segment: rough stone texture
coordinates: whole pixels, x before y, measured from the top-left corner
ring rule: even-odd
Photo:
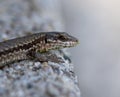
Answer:
[[[2,69],[0,69],[0,97],[80,97],[80,91],[78,87],[77,77],[75,75],[73,69],[73,65],[70,60],[66,51],[62,50],[58,51],[54,51],[50,52],[56,54],[64,60],[64,63],[59,64],[51,62],[46,62],[42,63],[38,62],[35,62],[31,60],[26,60],[19,62],[14,63],[7,66]],[[52,30],[62,31],[64,27],[60,26],[63,25],[59,16],[60,9],[59,2],[58,0],[0,0],[0,41],[7,39],[13,38],[40,31],[54,31]]]

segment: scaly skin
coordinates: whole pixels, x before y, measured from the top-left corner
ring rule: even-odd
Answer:
[[[34,53],[38,52],[43,53],[51,50],[55,50],[64,48],[76,46],[74,45],[78,44],[78,40],[72,36],[71,36],[64,32],[40,32],[42,33],[38,33],[27,36],[22,37],[9,40],[2,42],[0,42],[0,67],[2,67],[9,63],[16,61],[27,59],[29,59],[33,54],[30,53],[36,52]]]

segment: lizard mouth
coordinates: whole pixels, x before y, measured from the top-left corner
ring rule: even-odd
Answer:
[[[55,42],[54,45],[56,44],[56,45],[55,48],[56,49],[68,48],[76,46],[78,43],[79,45],[79,41],[77,40],[78,41],[74,41],[62,42],[57,43],[57,45]]]
[[[74,41],[62,42],[56,42],[58,43],[54,42],[50,43],[52,44],[48,44],[50,50],[51,49],[60,49],[73,47],[77,45],[78,43],[79,45],[79,41],[77,40],[78,41]]]
[[[77,40],[75,41],[65,42],[63,47],[73,47],[77,45],[78,43],[79,45],[79,41]]]

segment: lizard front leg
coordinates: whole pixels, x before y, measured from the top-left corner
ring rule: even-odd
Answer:
[[[31,59],[35,59],[36,61],[45,62],[51,61],[52,62],[59,63],[63,63],[64,62],[62,58],[59,57],[55,54],[49,53],[51,52],[45,52],[43,53],[31,51],[27,54]]]

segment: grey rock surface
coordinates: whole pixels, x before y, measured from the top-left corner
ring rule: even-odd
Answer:
[[[4,68],[0,69],[0,97],[80,97],[80,91],[78,87],[78,84],[76,75],[74,74],[73,65],[70,60],[66,51],[62,50],[60,51],[53,51],[50,53],[54,53],[60,57],[64,60],[64,63],[58,64],[59,63],[47,62],[41,63],[30,60],[26,60],[14,63],[4,67]],[[48,0],[1,0],[0,3],[0,41],[17,37],[40,31],[55,31],[53,30],[62,31],[63,29],[62,24],[59,13],[60,11],[59,1],[57,0],[51,0],[51,2]]]

